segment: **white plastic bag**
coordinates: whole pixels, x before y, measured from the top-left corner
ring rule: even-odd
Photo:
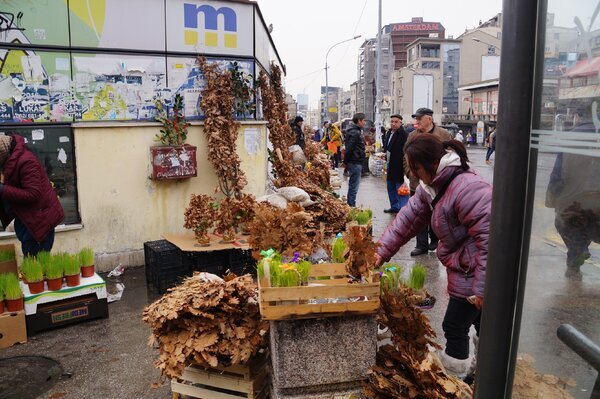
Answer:
[[[304,165],[307,161],[307,159],[302,149],[299,145],[293,145],[288,148],[288,152],[292,153],[292,158],[295,165]]]
[[[268,195],[258,198],[257,201],[260,202],[266,202],[273,206],[283,209],[285,209],[287,206],[288,201],[285,197],[279,194],[270,194],[272,195]]]
[[[306,201],[310,201],[311,199],[308,193],[301,189],[297,187],[289,186],[291,187],[285,187],[278,189],[278,193],[284,197],[289,201],[297,202],[301,203]]]

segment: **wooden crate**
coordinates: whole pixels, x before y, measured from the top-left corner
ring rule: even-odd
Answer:
[[[239,365],[228,367],[220,367],[207,369],[191,366],[187,367],[181,377],[181,381],[171,380],[171,387],[173,394],[173,399],[177,399],[184,395],[188,397],[203,399],[238,399],[242,398],[255,399],[267,399],[269,390],[268,378],[269,370],[267,359],[269,355],[263,354],[252,361],[247,365]]]
[[[379,307],[379,282],[372,282],[361,284],[349,284],[344,264],[331,263],[312,265],[308,286],[288,287],[269,287],[267,279],[263,278],[259,282],[259,304],[262,318],[268,320],[278,320],[302,318],[334,317],[349,314],[370,314],[376,312]],[[353,298],[354,297],[367,297],[367,299],[354,302],[324,303],[305,303],[312,299],[322,300],[330,298],[343,299]],[[317,279],[317,277],[327,277],[328,279]]]

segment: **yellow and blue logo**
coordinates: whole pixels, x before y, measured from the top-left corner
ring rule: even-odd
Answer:
[[[204,18],[204,44],[209,47],[219,47],[218,15],[222,15],[224,22],[224,34],[223,43],[225,48],[237,48],[237,16],[234,10],[228,7],[221,7],[217,9],[211,6],[206,4],[198,6],[196,4],[184,3],[184,43],[187,45],[197,45],[199,40],[199,30],[198,26],[199,14],[203,12]]]

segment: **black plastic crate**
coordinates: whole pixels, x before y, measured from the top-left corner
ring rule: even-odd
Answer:
[[[192,272],[192,260],[188,254],[182,251],[176,246],[165,240],[158,240],[144,243],[145,265],[146,282],[149,288],[154,291],[162,294],[169,288],[179,283],[186,277],[190,276]]]
[[[256,260],[253,259],[250,251],[238,249],[229,249],[225,250],[188,253],[192,259],[192,271],[206,272],[222,276],[229,270],[235,274],[240,275],[249,273],[256,277]]]

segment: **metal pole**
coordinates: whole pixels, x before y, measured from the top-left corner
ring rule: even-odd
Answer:
[[[376,94],[375,121],[376,137],[379,137],[380,133],[381,120],[381,116],[380,112],[382,99],[381,94],[381,42],[382,20],[382,0],[379,0],[378,21],[378,27],[376,57]]]
[[[325,68],[326,77],[325,104],[325,114],[324,119],[325,120],[321,121],[321,126],[327,119],[328,121],[329,100],[328,91],[329,93],[328,78],[328,66],[327,59],[329,52],[329,50],[326,55]]]
[[[333,45],[329,48],[326,54],[325,62],[326,84],[325,97],[326,95],[325,104],[326,109],[325,114],[325,120],[322,121],[322,124],[324,121],[329,119],[329,97],[328,92],[329,94],[328,77],[328,56],[331,50],[338,45],[361,37],[361,35],[357,35],[352,38],[344,40]]]
[[[530,153],[530,139],[532,124],[532,115],[539,113],[534,107],[534,103],[535,69],[544,65],[536,62],[536,56],[543,57],[543,46],[541,56],[535,39],[543,41],[543,37],[538,30],[538,0],[503,0],[502,50],[506,54],[512,55],[501,59],[498,116],[498,130],[505,133],[498,139],[496,165],[494,172],[493,211],[491,217],[489,248],[487,259],[486,286],[481,327],[481,339],[479,344],[475,399],[506,399],[511,397],[519,333],[531,228],[531,219],[534,197],[531,190],[535,181],[535,153]],[[542,12],[539,20],[546,20]]]

